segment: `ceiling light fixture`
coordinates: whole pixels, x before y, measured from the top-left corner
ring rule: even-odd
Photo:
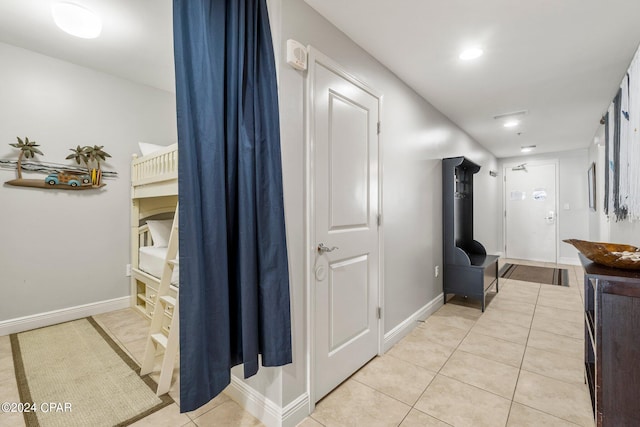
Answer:
[[[52,14],[54,21],[58,27],[69,34],[77,37],[89,39],[96,38],[100,35],[102,28],[101,18],[94,12],[79,4],[68,2],[60,2],[52,4]]]
[[[469,48],[461,52],[459,56],[459,59],[466,61],[475,59],[483,55],[483,51],[481,48],[477,47],[472,47],[474,48]]]
[[[510,128],[518,126],[520,123],[520,121],[518,120],[508,120],[502,125],[506,128]]]
[[[500,114],[493,117],[495,120],[506,119],[510,119],[515,118],[519,116],[523,116],[528,114],[528,110],[519,110],[521,111],[517,111]]]
[[[528,146],[522,146],[521,148],[521,152],[525,153],[533,151],[536,147],[536,145],[532,145]]]

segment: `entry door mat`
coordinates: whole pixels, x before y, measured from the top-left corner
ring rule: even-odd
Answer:
[[[29,403],[24,413],[26,427],[60,427],[85,426],[98,427],[127,426],[172,403],[172,399],[167,395],[159,397],[155,394],[156,384],[148,375],[140,378],[138,365],[123,351],[91,317],[10,335],[16,377],[22,404]]]
[[[569,286],[568,270],[564,269],[530,266],[526,265],[505,263],[505,264],[500,271],[500,277],[503,278],[537,283],[562,286]]]

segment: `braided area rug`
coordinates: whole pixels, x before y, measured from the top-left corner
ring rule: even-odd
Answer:
[[[24,418],[27,427],[97,427],[126,426],[172,403],[172,399],[167,395],[158,397],[155,393],[156,385],[148,376],[140,377],[138,365],[123,351],[93,319],[91,317],[10,335],[15,370],[20,396]]]

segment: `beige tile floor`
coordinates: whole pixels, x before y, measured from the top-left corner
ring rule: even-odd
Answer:
[[[562,266],[569,269],[570,287],[562,287],[509,280],[501,281],[500,292],[492,297],[485,312],[481,313],[478,302],[455,298],[421,324],[383,356],[374,359],[317,404],[315,412],[301,423],[302,427],[325,426],[515,426],[594,426],[588,391],[584,382],[583,365],[582,268],[572,266]],[[555,267],[554,264],[513,261],[524,264]]]
[[[594,426],[588,394],[583,378],[582,269],[566,265],[570,274],[570,287],[560,287],[508,280],[501,281],[499,293],[491,298],[485,313],[481,313],[476,302],[455,298],[422,323],[383,356],[375,358],[317,404],[315,412],[301,423],[303,427],[326,426],[558,426]],[[223,394],[195,412],[183,414],[179,412],[179,380],[176,375],[170,394],[176,402],[138,422],[135,426],[173,427],[186,426],[258,426],[262,424]],[[139,363],[144,352],[148,322],[134,310],[126,309],[94,317],[116,341]],[[0,337],[0,401],[19,401],[8,337]],[[0,427],[24,427],[23,417],[0,414]]]

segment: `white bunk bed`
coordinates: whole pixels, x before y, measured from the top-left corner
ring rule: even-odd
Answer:
[[[161,355],[162,359],[159,372],[158,387],[156,392],[159,396],[169,391],[178,349],[179,312],[178,263],[177,257],[178,247],[178,160],[177,143],[141,157],[134,156],[131,173],[132,181],[131,195],[132,199],[131,218],[131,254],[132,258],[131,279],[131,305],[151,320],[144,357],[141,366],[140,375],[147,375],[156,370],[156,358]]]
[[[155,246],[147,220],[170,220],[174,215],[177,203],[178,185],[178,163],[177,144],[173,144],[143,157],[133,156],[131,175],[132,182],[131,195],[132,200],[131,211],[131,306],[150,319],[155,309],[159,286],[164,265],[167,248]],[[169,325],[171,320],[171,310],[166,310],[163,324]],[[177,285],[177,271],[175,271],[171,281],[173,285]]]

